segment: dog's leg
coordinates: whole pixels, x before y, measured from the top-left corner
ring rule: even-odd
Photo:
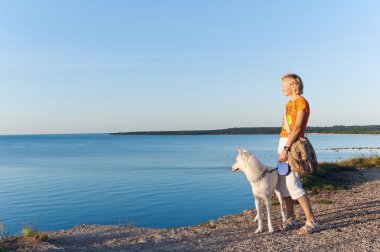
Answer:
[[[263,220],[262,222],[261,206],[261,199],[259,199],[255,198],[255,202],[257,214],[256,218],[257,216],[258,220],[258,227],[255,232],[256,233],[261,233],[263,228],[262,229]]]
[[[281,192],[279,190],[275,189],[275,193],[277,197],[280,204],[280,210],[282,218],[283,224],[286,220],[286,218],[283,207],[283,200]]]
[[[271,233],[273,233],[274,230],[273,229],[272,219],[271,212],[271,198],[269,194],[268,194],[266,198],[265,199],[265,203],[267,211],[268,230]]]
[[[253,221],[253,222],[257,222],[259,218],[258,214],[256,212],[256,215]]]

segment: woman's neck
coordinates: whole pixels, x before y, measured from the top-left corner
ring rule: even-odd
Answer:
[[[292,94],[290,97],[291,101],[294,101],[301,97],[299,94]]]

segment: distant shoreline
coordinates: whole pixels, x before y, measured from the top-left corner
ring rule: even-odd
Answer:
[[[193,130],[171,131],[144,131],[126,132],[122,132],[110,133],[110,135],[172,135],[170,136],[179,135],[235,135],[268,134],[280,134],[281,130],[281,127],[243,127],[239,128],[232,128],[212,130]],[[306,132],[309,134],[336,134],[359,135],[380,135],[380,125],[368,125],[366,126],[342,126],[320,127],[307,127]]]

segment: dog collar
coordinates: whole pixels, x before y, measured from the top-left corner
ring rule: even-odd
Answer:
[[[271,173],[277,169],[275,168],[276,169],[268,170],[264,171],[260,176],[253,181],[251,182],[256,183],[257,183],[261,181],[265,176],[267,173]]]

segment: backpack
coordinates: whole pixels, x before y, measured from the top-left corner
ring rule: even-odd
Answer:
[[[301,174],[307,173],[308,174],[315,174],[317,169],[320,167],[318,163],[316,154],[314,149],[310,141],[305,137],[300,137],[291,147],[290,151],[288,154],[288,162],[290,167],[293,172],[297,172]],[[284,125],[287,133],[289,134],[291,131],[288,123],[286,117],[285,113],[284,120]]]
[[[308,174],[315,174],[319,166],[316,154],[314,149],[310,141],[305,137],[301,137],[291,146],[291,150],[288,154],[288,160],[290,168],[293,172],[297,172],[301,174],[307,173]]]

